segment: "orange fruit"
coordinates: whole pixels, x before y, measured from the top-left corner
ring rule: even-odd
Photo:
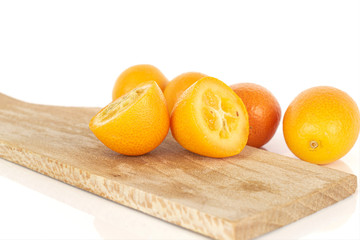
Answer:
[[[105,107],[91,119],[89,126],[96,137],[106,146],[116,152],[126,155],[142,155],[156,148],[165,138],[169,130],[169,115],[167,111],[166,101],[161,90],[155,81],[149,81],[141,84],[121,97],[115,100]]]
[[[167,101],[168,109],[168,110],[170,114],[177,100],[185,90],[198,80],[206,76],[207,75],[197,72],[188,72],[180,75],[176,77],[172,80],[169,82],[164,91],[164,95]]]
[[[165,77],[159,69],[151,65],[147,64],[139,64],[141,65],[136,65],[129,68],[122,72],[117,79],[113,88],[112,99],[114,100],[135,88],[138,84],[149,81],[155,81],[163,92],[168,82],[167,78]]]
[[[251,83],[241,83],[230,86],[240,98],[241,98],[245,105],[249,116],[249,124],[250,128],[249,133],[249,138],[247,144],[254,147],[260,147],[267,143],[274,135],[278,127],[281,117],[281,109],[279,104],[277,100],[271,92],[265,88],[259,85]]]
[[[326,164],[334,161],[344,156],[352,147],[355,143],[359,133],[360,125],[360,115],[358,107],[352,98],[346,93],[336,88],[323,86],[308,89],[300,93],[291,103],[285,113],[283,121],[283,131],[286,143],[291,151],[299,158],[312,163],[321,164]]]
[[[189,87],[180,97],[175,105],[171,115],[170,123],[172,135],[177,141],[181,145],[186,149],[195,153],[205,156],[219,158],[232,156],[238,154],[244,147],[247,141],[249,130],[248,116],[245,106],[240,98],[224,83],[216,78],[208,77],[204,77]]]

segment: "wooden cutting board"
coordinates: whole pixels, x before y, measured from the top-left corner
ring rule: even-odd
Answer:
[[[126,157],[111,151],[95,138],[88,126],[91,117],[97,113],[98,108],[63,107],[29,104],[0,94],[0,157],[34,170],[69,184],[183,227],[216,239],[250,239],[288,224],[344,199],[356,191],[356,176],[339,171],[319,166],[251,147],[247,147],[237,156],[221,159],[212,159],[190,153],[177,144],[170,135],[165,140],[159,147],[150,153],[139,157]]]

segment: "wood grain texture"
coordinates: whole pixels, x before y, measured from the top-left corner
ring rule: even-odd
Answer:
[[[151,215],[216,239],[250,239],[288,224],[344,199],[356,191],[356,176],[254,148],[248,146],[237,156],[221,159],[212,159],[193,154],[185,150],[174,141],[170,135],[166,139],[159,147],[150,153],[139,157],[126,157],[113,152],[100,143],[88,128],[88,123],[99,108],[89,108],[63,107],[29,104],[0,94],[0,157],[24,166],[51,177]]]

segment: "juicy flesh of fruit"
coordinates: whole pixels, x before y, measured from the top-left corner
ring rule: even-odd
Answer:
[[[229,138],[232,131],[237,128],[238,123],[239,122],[235,120],[240,116],[238,112],[230,102],[229,104],[229,100],[221,97],[209,89],[203,94],[202,99],[203,106],[202,109],[202,115],[207,125],[210,130],[218,133],[221,138]]]
[[[95,120],[98,125],[104,124],[114,118],[117,114],[125,109],[133,103],[144,94],[146,90],[146,89],[150,86],[147,85],[140,87],[132,90],[128,93],[122,96],[111,103],[105,108],[102,110]]]

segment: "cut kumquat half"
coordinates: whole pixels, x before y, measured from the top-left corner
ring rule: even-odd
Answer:
[[[148,81],[140,84],[135,88],[112,102],[104,108],[91,119],[89,126],[96,137],[106,146],[114,151],[122,154],[135,156],[144,154],[149,152],[156,148],[165,138],[169,130],[169,116],[165,98],[161,90],[155,81]]]
[[[189,151],[205,156],[219,158],[228,157],[240,153],[247,143],[249,132],[249,125],[248,114],[245,106],[242,101],[232,89],[220,80],[212,77],[204,77],[189,87],[180,97],[174,107],[171,117],[170,124],[172,134],[179,144]]]

